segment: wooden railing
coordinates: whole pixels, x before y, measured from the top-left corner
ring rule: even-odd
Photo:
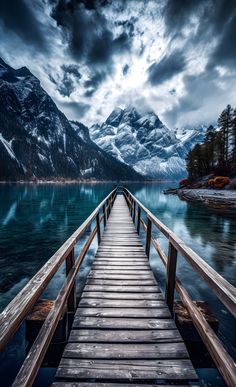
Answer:
[[[207,348],[224,379],[229,386],[236,386],[236,366],[233,360],[225,349],[222,343],[217,336],[195,304],[181,282],[176,276],[177,256],[179,252],[192,267],[198,275],[200,275],[207,284],[229,311],[236,317],[236,289],[203,260],[203,259],[190,248],[177,236],[148,210],[131,192],[124,188],[123,193],[126,199],[131,215],[139,233],[141,223],[146,233],[146,253],[149,258],[151,242],[166,268],[166,286],[165,293],[166,301],[173,316],[173,313],[175,289],[177,291],[183,304],[186,308],[202,340]],[[163,251],[158,242],[154,237],[152,231],[154,226],[169,240],[168,255]],[[143,211],[147,219],[147,224],[141,216]]]
[[[83,260],[96,234],[99,244],[101,239],[101,221],[105,227],[118,190],[114,189],[98,206],[79,228],[73,234],[46,263],[27,284],[9,304],[0,315],[0,351],[3,351],[5,347],[14,335],[23,321],[29,313],[40,296],[48,285],[50,281],[64,261],[66,262],[66,278],[50,311],[23,364],[12,386],[31,386],[36,376],[50,343],[59,321],[67,305],[68,312],[74,312],[76,307],[76,276]],[[96,219],[96,224],[81,250],[77,259],[74,258],[74,247],[95,219]]]

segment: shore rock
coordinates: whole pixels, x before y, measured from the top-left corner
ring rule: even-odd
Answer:
[[[236,191],[226,190],[222,190],[200,189],[179,189],[178,192],[179,197],[183,199],[188,201],[199,202],[213,206],[219,207],[227,207],[236,208]]]

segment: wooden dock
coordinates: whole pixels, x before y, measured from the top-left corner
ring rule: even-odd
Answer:
[[[72,330],[56,375],[58,382],[54,383],[54,387],[71,386],[70,382],[77,382],[76,386],[97,386],[100,381],[110,381],[103,386],[113,386],[112,381],[121,386],[131,383],[166,383],[175,382],[187,384],[197,378],[184,343],[178,331],[149,265],[145,251],[135,228],[124,196],[118,195],[116,199],[108,221],[77,309]]]
[[[119,193],[116,187],[111,193],[104,198],[90,215],[53,255],[7,306],[0,316],[0,351],[4,351],[26,319],[33,315],[45,290],[62,264],[65,265],[65,277],[55,300],[48,300],[47,305],[51,305],[13,383],[12,387],[28,387],[32,386],[58,328],[63,326],[59,321],[65,321],[64,335],[68,339],[52,387],[94,387],[127,386],[190,385],[199,383],[184,343],[175,324],[174,308],[175,294],[177,293],[188,316],[222,376],[229,387],[236,387],[236,366],[234,361],[196,303],[192,298],[176,273],[178,253],[205,283],[232,316],[236,317],[236,289],[220,275],[154,215],[129,191],[125,188]],[[98,248],[82,294],[77,304],[76,293],[77,275],[92,242],[97,236]],[[163,295],[149,265],[149,258],[151,246],[166,269],[165,295]],[[168,239],[168,251],[161,248],[155,230]],[[76,244],[84,238],[83,244],[77,257],[75,256]],[[141,228],[145,236],[145,247],[141,242],[140,236]],[[73,317],[72,330],[69,317]]]

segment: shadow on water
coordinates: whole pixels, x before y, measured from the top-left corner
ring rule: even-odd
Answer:
[[[0,185],[0,298],[0,309],[4,308],[61,245],[89,215],[103,198],[113,189],[114,184],[86,184],[16,185]],[[169,185],[132,183],[127,186],[148,209],[152,212],[191,247],[218,272],[232,284],[236,285],[236,214],[217,212],[199,204],[187,203],[172,195],[165,195],[161,192]],[[235,355],[235,348],[236,336],[233,319],[202,280],[183,259],[179,256],[177,271],[180,278],[193,298],[197,300],[207,300],[220,320],[220,335],[231,354]],[[6,387],[10,385],[24,357],[26,345],[24,338],[24,324],[4,353],[0,357],[0,379]],[[97,244],[95,239],[81,267],[77,280],[77,296],[79,297],[92,263]],[[65,268],[63,264],[42,296],[51,299],[55,298],[65,276]],[[150,260],[151,265],[163,289],[165,284],[165,271],[162,263],[152,248]],[[199,375],[205,385],[223,386],[224,385],[216,370],[199,370]],[[41,368],[34,386],[49,386],[54,378],[55,368]],[[167,240],[158,231],[154,230],[156,236],[162,248],[167,252]],[[80,251],[82,243],[86,240],[88,232],[76,248],[76,255]],[[141,238],[145,244],[145,236],[142,231]]]

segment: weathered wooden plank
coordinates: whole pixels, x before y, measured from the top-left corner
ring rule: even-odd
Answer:
[[[113,300],[108,300],[100,298],[94,298],[96,297],[92,298],[81,298],[80,302],[79,303],[79,307],[106,307],[113,308],[117,307],[128,308],[155,308],[166,307],[166,304],[164,300],[117,300],[111,299]]]
[[[141,256],[128,256],[130,255],[124,256],[112,256],[108,254],[104,255],[95,256],[97,257],[94,260],[94,264],[100,263],[104,261],[107,261],[104,263],[108,264],[107,263],[115,264],[119,262],[123,265],[126,263],[129,265],[130,264],[141,264],[150,267],[149,263],[145,257]]]
[[[107,266],[101,265],[97,267],[96,269],[94,264],[89,274],[91,276],[95,275],[96,276],[100,275],[98,276],[106,275],[104,276],[115,275],[125,275],[130,277],[131,276],[135,276],[135,279],[143,278],[147,279],[148,278],[152,278],[154,277],[153,273],[150,268],[144,266],[145,270],[139,268],[135,265],[131,266],[130,270],[128,265],[128,269],[127,270],[127,266],[121,266],[121,269],[117,268],[117,266]],[[105,277],[108,278],[110,277]]]
[[[136,244],[141,247],[142,247],[142,244],[140,240],[137,240],[137,238],[121,238],[113,237],[115,238],[109,237],[110,238],[104,237],[102,241],[103,245],[111,245],[120,246],[118,245],[122,244],[130,246],[128,245],[136,245]]]
[[[164,298],[162,293],[129,293],[105,292],[96,292],[84,291],[82,294],[82,298],[92,298],[97,297],[95,298],[109,299],[113,299],[120,300],[124,299],[129,300],[163,300]]]
[[[182,342],[183,340],[179,333],[177,329],[173,330],[118,330],[84,329],[75,329],[70,332],[69,343],[74,342],[107,343],[146,343],[163,343]]]
[[[110,238],[117,237],[124,237],[126,238],[132,236],[136,238],[136,240],[140,240],[139,241],[141,240],[137,238],[137,234],[134,229],[134,226],[126,227],[124,227],[121,225],[116,227],[114,226],[107,226],[112,228],[111,229],[109,233],[107,232],[103,234],[105,238],[106,237],[112,237]],[[120,229],[122,229],[123,230],[121,234]]]
[[[118,381],[118,383],[100,383],[94,382],[96,383],[90,382],[70,382],[66,381],[68,382],[54,382],[52,385],[52,387],[120,387],[121,385]],[[163,386],[163,384],[135,384],[127,384],[123,383],[122,382],[122,387],[150,387]],[[186,384],[186,385],[181,384],[181,386],[178,382],[178,387],[186,387],[190,386]],[[172,385],[169,385],[165,384],[165,387],[173,387],[173,383]]]
[[[185,358],[169,359],[109,359],[95,359],[87,360],[89,359],[67,358],[62,358],[61,366],[66,368],[69,367],[73,368],[77,368],[81,366],[81,368],[91,366],[97,369],[109,368],[110,370],[114,370],[119,368],[128,369],[133,369],[137,366],[137,369],[157,369],[158,366],[163,367],[181,367],[183,371],[179,373],[184,377],[185,371],[189,372],[192,369],[190,360]],[[191,377],[195,378],[197,373],[193,372]],[[136,346],[139,347],[139,345]]]
[[[95,343],[68,343],[65,348],[64,353],[64,357],[71,358],[88,359],[158,359],[183,359],[188,358],[188,353],[184,344],[185,343],[169,343],[147,344],[125,344]]]
[[[153,282],[153,277],[152,273],[142,274],[130,274],[123,271],[123,273],[118,272],[112,273],[108,272],[104,272],[100,270],[96,271],[93,271],[91,274],[91,271],[88,277],[90,279],[101,279],[108,280],[112,279],[119,280],[136,280],[136,282],[138,277],[138,283],[143,283],[143,280],[150,280],[152,284],[156,282]]]
[[[127,253],[127,252],[131,252],[132,253],[136,251],[136,252],[140,252],[144,253],[143,246],[124,246],[116,245],[118,246],[109,245],[105,244],[107,245],[99,245],[98,252],[101,253],[102,251],[107,252],[105,251],[110,252],[111,251],[118,252],[123,251]]]
[[[117,286],[115,285],[122,286],[138,286],[140,285],[144,287],[145,286],[155,286],[156,284],[155,280],[154,279],[150,279],[146,280],[147,279],[135,280],[136,279],[123,280],[116,278],[118,279],[94,279],[88,278],[86,282],[87,285],[104,285]]]
[[[178,380],[197,380],[196,374],[188,360],[185,363],[182,359],[171,361],[163,360],[150,365],[144,365],[143,363],[131,364],[121,360],[116,364],[108,363],[110,362],[87,361],[83,359],[63,359],[63,361],[57,372],[57,377],[68,379],[69,378],[84,379],[88,378],[95,379],[126,379],[130,381],[141,379],[158,380]]]
[[[141,261],[142,262],[145,264],[149,264],[147,258],[144,254],[127,254],[119,253],[121,254],[109,253],[100,253],[102,254],[97,254],[95,260],[93,261],[102,260],[112,260],[112,262],[118,261],[119,260],[123,262],[131,262],[135,263],[137,260],[137,263]]]
[[[108,238],[104,238],[102,241],[102,245],[101,246],[105,245],[112,246],[119,246],[121,245],[130,246],[136,245],[140,247],[144,246],[142,244],[142,243],[135,238],[122,238],[116,239],[118,238],[111,238],[111,236],[108,240]]]
[[[128,292],[128,293],[132,292],[136,293],[138,292],[145,293],[145,292],[149,293],[160,292],[160,290],[159,286],[155,285],[156,286],[147,286],[125,285],[127,286],[119,285],[115,285],[111,286],[107,285],[97,285],[99,284],[94,285],[90,285],[86,284],[84,288],[85,291],[89,291],[118,292]]]
[[[141,241],[139,237],[135,231],[135,229],[133,235],[121,234],[122,233],[117,234],[114,232],[115,233],[109,232],[110,233],[104,232],[103,237],[103,241],[107,239],[118,240],[127,240],[132,239],[139,242]]]
[[[134,272],[138,274],[136,275],[143,273],[148,272],[151,270],[149,266],[148,265],[140,264],[139,265],[133,264],[125,264],[127,263],[121,264],[106,264],[102,262],[94,262],[93,267],[93,269],[97,271],[99,270],[103,271],[107,271],[111,273],[113,272],[124,271],[128,273],[132,273]]]
[[[153,309],[149,308],[121,308],[123,307],[117,308],[112,308],[88,307],[84,308],[79,306],[76,312],[76,316],[87,317],[117,317],[121,318],[126,317],[133,317],[137,318],[141,317],[148,318],[167,318],[171,316],[169,310],[166,306]]]
[[[173,320],[169,318],[168,319],[154,318],[113,318],[105,317],[107,318],[95,317],[84,317],[76,315],[74,320],[73,327],[76,329],[84,327],[87,328],[92,328],[115,329],[175,329],[176,326]]]

